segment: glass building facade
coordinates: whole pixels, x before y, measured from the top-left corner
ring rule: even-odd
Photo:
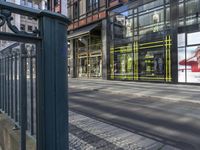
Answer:
[[[82,78],[99,78],[115,80],[146,81],[168,83],[189,83],[200,84],[200,0],[135,0],[122,3],[116,0],[109,1],[101,0],[98,1],[98,9],[96,9],[96,1],[73,0],[73,3],[70,3],[68,11],[73,21],[73,29],[70,30],[69,35],[72,38],[69,40],[70,46],[70,72],[73,77]],[[85,30],[89,30],[87,34],[82,34],[80,33]],[[79,10],[79,14],[77,18],[75,10]],[[93,11],[92,16],[90,13],[91,5]],[[77,28],[77,19],[79,21],[79,25]],[[87,18],[85,23],[83,18]],[[77,7],[81,9],[73,9]],[[77,36],[77,31],[80,35]],[[71,36],[76,34],[76,37]],[[90,22],[92,18],[93,22]]]
[[[146,81],[168,82],[177,83],[177,82],[184,83],[200,83],[200,14],[199,16],[200,8],[200,0],[157,0],[149,1],[142,0],[138,1],[130,2],[127,4],[109,11],[109,25],[110,33],[109,37],[111,37],[110,42],[109,78],[113,80],[123,80]]]
[[[102,48],[101,25],[101,20],[105,19],[106,9],[106,0],[68,0],[67,2],[68,18],[70,18],[72,22],[68,28],[69,34],[68,38],[69,42],[70,55],[68,59],[69,76],[80,78],[102,78],[102,53],[103,55]]]

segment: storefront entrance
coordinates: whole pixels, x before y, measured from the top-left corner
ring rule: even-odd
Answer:
[[[79,54],[78,59],[77,58],[78,62],[77,69],[78,73],[78,77],[88,77],[88,58],[87,54]]]
[[[102,78],[102,58],[103,54],[102,53],[102,49],[101,28],[101,23],[97,22],[99,23],[89,25],[72,32],[69,37],[70,37],[70,43],[73,59],[73,77],[84,78]]]
[[[102,59],[101,55],[97,56],[94,56],[90,57],[89,73],[89,77],[96,78],[101,78],[102,72]]]
[[[78,73],[78,77],[89,78],[101,78],[102,76],[102,55],[101,53],[99,54],[94,55],[90,54],[89,55],[87,54],[79,54],[77,61],[78,59],[78,66],[77,64],[78,70],[77,68]]]
[[[90,45],[88,45],[88,37],[81,37],[83,38],[79,38],[76,42],[77,48],[77,58],[76,56],[77,64],[77,77],[82,78],[101,78],[102,76],[102,48],[101,43],[94,44]]]

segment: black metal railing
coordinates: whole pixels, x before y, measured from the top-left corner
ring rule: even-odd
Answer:
[[[68,19],[59,14],[53,13],[46,11],[41,11],[24,7],[17,5],[0,1],[0,26],[1,30],[0,35],[0,111],[8,116],[13,121],[15,125],[20,131],[20,150],[26,150],[26,137],[27,133],[36,139],[37,146],[37,150],[63,150],[67,149],[67,81],[66,77],[67,61],[66,30],[68,22]],[[38,21],[38,27],[31,32],[21,31],[19,27],[15,22],[19,21],[20,17],[14,19],[13,16],[21,15],[31,17]]]
[[[23,92],[27,95],[26,102],[27,100],[27,129],[30,133],[31,135],[35,136],[36,134],[36,120],[35,122],[36,115],[36,111],[35,107],[36,103],[36,49],[35,45],[31,44],[27,44],[15,42],[10,42],[6,48],[0,50],[0,73],[1,71],[0,80],[0,88],[1,86],[0,95],[0,106],[1,110],[7,114],[15,123],[19,128],[20,126],[20,110],[22,107],[20,104],[21,96],[22,90],[21,92],[20,84],[26,84],[26,88]],[[22,75],[21,74],[23,69],[25,74],[25,79],[22,79]]]

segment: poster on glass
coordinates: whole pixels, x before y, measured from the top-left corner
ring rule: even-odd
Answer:
[[[181,66],[185,67],[183,69],[185,68],[186,74],[186,78],[187,76],[186,82],[191,83],[200,83],[200,46],[190,46],[192,47],[187,47],[186,52],[186,57],[187,55],[186,59],[179,60],[179,68],[181,68]],[[181,79],[179,75],[179,82]],[[185,72],[181,70],[181,69],[179,70],[183,72]],[[179,54],[181,54],[180,51]],[[180,73],[179,74],[180,76]]]
[[[186,68],[185,64],[183,60],[185,59],[185,48],[178,48],[178,63],[179,61],[178,70],[178,82],[186,82]]]

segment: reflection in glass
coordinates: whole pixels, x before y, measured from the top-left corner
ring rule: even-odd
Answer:
[[[139,71],[140,77],[152,77],[163,78],[164,80],[164,51],[161,47],[161,49],[149,49],[141,50],[141,52],[139,54]]]

